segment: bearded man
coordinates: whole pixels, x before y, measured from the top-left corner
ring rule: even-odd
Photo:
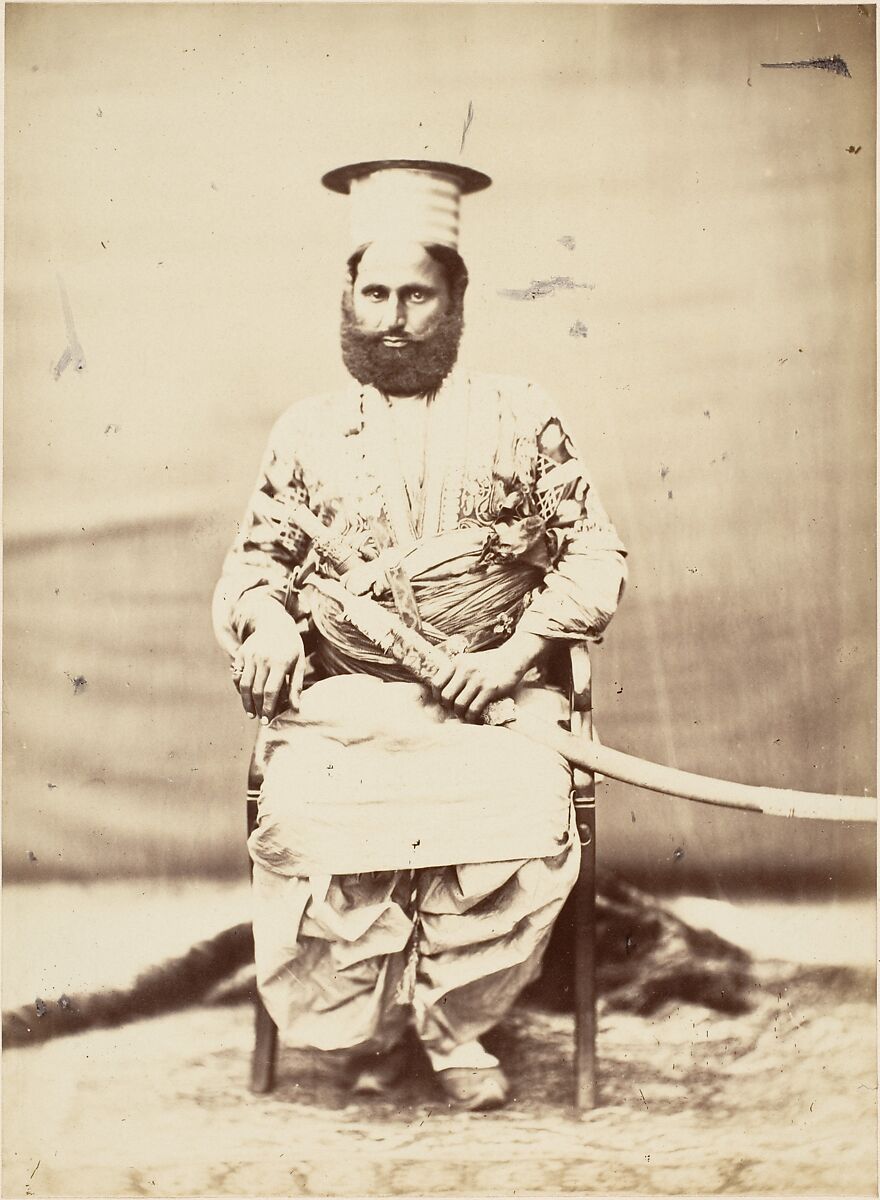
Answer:
[[[358,1088],[385,1088],[399,1072],[406,1029],[414,1028],[445,1095],[463,1109],[486,1109],[505,1103],[510,1088],[499,1063],[479,1042],[538,972],[553,923],[577,877],[579,855],[568,766],[561,757],[514,732],[479,724],[489,702],[512,695],[519,706],[557,722],[567,714],[566,699],[547,685],[546,667],[554,644],[600,637],[617,606],[625,579],[624,551],[554,405],[530,382],[467,372],[456,365],[468,275],[457,249],[459,197],[489,185],[487,176],[457,165],[394,160],[344,167],[324,177],[325,186],[351,196],[354,230],[342,307],[342,354],[354,384],[337,393],[298,401],[274,425],[254,494],[215,591],[215,626],[248,716],[262,722],[257,751],[263,774],[258,824],[250,839],[257,976],[262,997],[286,1044],[350,1054]],[[313,573],[341,579],[351,592],[370,596],[455,657],[425,686],[346,621],[338,603],[307,581]],[[314,639],[312,686],[305,688],[304,627]],[[303,505],[327,528],[312,540],[303,529]]]

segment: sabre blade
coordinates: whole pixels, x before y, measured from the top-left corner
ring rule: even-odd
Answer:
[[[877,823],[877,801],[872,797],[827,795],[756,786],[694,774],[632,756],[562,730],[559,726],[520,716],[512,699],[494,702],[487,710],[486,723],[510,727],[553,749],[575,767],[650,790],[706,804],[792,818]],[[316,575],[307,584],[337,602],[345,618],[389,657],[405,667],[419,681],[425,683],[451,662],[449,656],[376,602],[349,592],[340,582]]]

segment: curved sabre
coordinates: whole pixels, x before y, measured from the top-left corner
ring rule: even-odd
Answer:
[[[571,733],[554,724],[521,715],[512,699],[490,703],[483,718],[486,724],[513,727],[525,735],[556,750],[573,766],[656,792],[678,796],[696,802],[778,816],[831,821],[877,823],[877,800],[870,796],[833,795],[744,784],[688,772],[630,755]],[[419,681],[427,683],[451,661],[448,655],[371,598],[350,593],[342,582],[312,574],[306,584],[337,602],[344,617],[381,650],[410,671]],[[331,546],[326,527],[307,509],[295,512],[294,518],[320,549]],[[338,555],[340,543],[334,540],[332,546]]]

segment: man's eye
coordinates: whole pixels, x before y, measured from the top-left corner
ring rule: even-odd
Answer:
[[[426,298],[424,292],[419,289],[413,289],[410,293],[410,299],[416,302],[421,302]]]
[[[384,292],[378,287],[366,289],[366,296],[373,300],[382,300],[384,297]]]

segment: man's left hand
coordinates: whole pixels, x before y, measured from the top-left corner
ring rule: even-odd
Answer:
[[[439,701],[467,722],[478,722],[490,702],[510,696],[531,666],[537,662],[546,647],[546,640],[533,634],[515,633],[507,642],[495,649],[461,654],[454,659],[450,667],[439,673],[430,681]]]

